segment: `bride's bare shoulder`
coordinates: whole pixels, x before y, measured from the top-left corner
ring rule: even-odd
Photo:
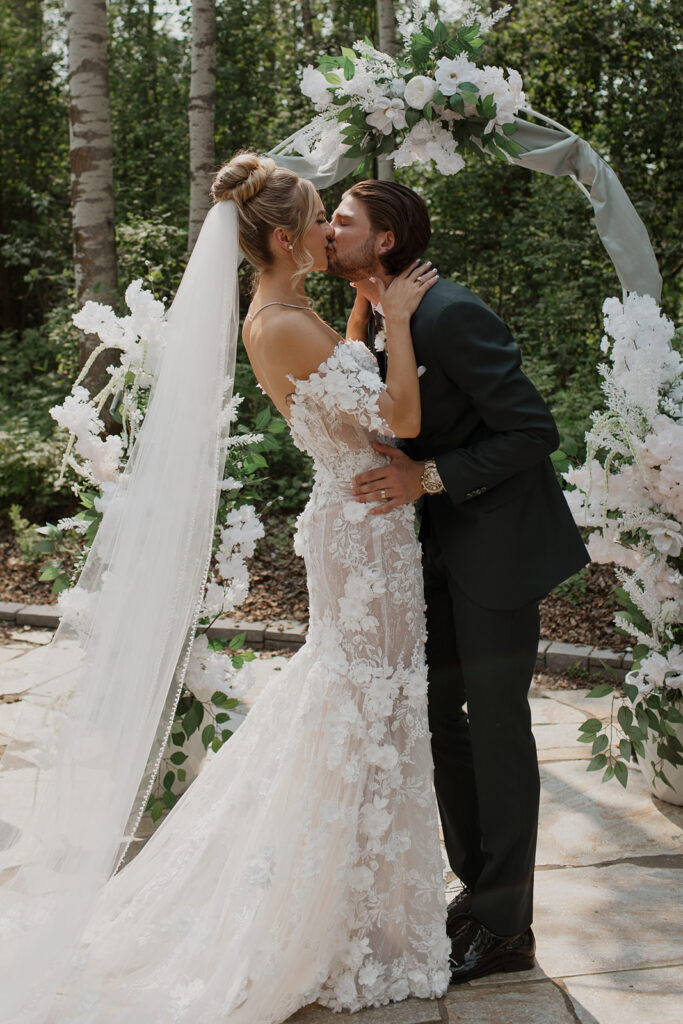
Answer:
[[[295,310],[281,308],[272,310],[272,315],[263,321],[258,332],[252,328],[250,342],[253,356],[263,365],[267,365],[271,372],[300,379],[308,377],[330,356],[339,340],[339,336],[311,311]]]

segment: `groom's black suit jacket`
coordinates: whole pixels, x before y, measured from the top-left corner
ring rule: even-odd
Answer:
[[[492,609],[517,608],[538,599],[590,561],[548,456],[560,445],[556,425],[540,394],[520,369],[520,351],[504,322],[467,288],[441,279],[426,293],[410,324],[420,378],[422,417],[420,435],[401,444],[413,459],[435,458],[446,492],[425,497],[422,512],[422,537],[433,537],[455,582],[475,604]]]

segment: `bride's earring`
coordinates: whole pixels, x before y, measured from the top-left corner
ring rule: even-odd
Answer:
[[[293,250],[293,244],[290,244],[289,243],[288,248],[290,251]]]

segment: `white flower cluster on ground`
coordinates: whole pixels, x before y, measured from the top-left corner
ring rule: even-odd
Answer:
[[[565,473],[565,479],[574,489],[565,493],[578,525],[590,529],[588,548],[594,562],[616,562],[622,586],[636,613],[618,612],[617,620],[643,650],[628,678],[643,695],[663,686],[683,689],[683,658],[677,641],[683,622],[683,579],[681,575],[681,553],[683,549],[683,360],[672,344],[675,335],[674,324],[663,315],[653,297],[631,294],[622,302],[613,297],[604,302],[605,333],[601,347],[611,362],[600,366],[606,400],[606,411],[595,415],[592,427],[586,436],[588,451],[586,464]]]
[[[509,137],[514,131],[514,117],[526,102],[521,77],[516,70],[490,66],[479,67],[473,59],[481,43],[480,36],[509,11],[507,6],[486,17],[477,2],[441,4],[442,20],[456,23],[469,34],[448,50],[448,29],[430,10],[426,0],[413,0],[400,20],[400,31],[406,46],[406,56],[393,58],[373,48],[367,40],[355,42],[353,49],[343,48],[339,61],[323,56],[317,69],[310,65],[303,70],[301,90],[314,104],[318,116],[295,137],[298,151],[322,168],[329,165],[341,155],[359,156],[378,151],[380,143],[399,166],[434,164],[439,174],[454,175],[465,165],[453,129],[454,123],[476,119],[480,127],[472,135],[475,141],[500,155],[514,156],[515,148]],[[422,40],[423,51],[416,55],[414,40]]]

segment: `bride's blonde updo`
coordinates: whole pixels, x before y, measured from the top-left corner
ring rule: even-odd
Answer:
[[[306,273],[313,266],[313,259],[303,243],[303,238],[315,220],[317,208],[316,192],[312,184],[288,169],[280,167],[270,157],[261,157],[254,153],[244,152],[238,154],[220,168],[214,179],[211,192],[214,202],[233,200],[238,210],[240,248],[251,264],[261,271],[274,263],[270,240],[273,229],[279,227],[287,231],[292,247],[292,255],[299,268],[298,274]]]

